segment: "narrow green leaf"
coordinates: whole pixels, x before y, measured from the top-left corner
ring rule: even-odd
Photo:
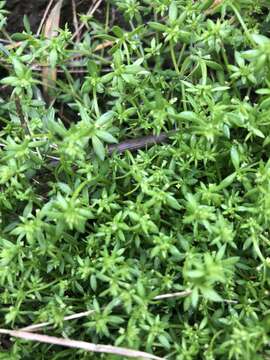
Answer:
[[[105,149],[102,142],[101,142],[97,136],[93,136],[92,139],[92,143],[94,151],[99,158],[99,159],[104,160],[105,158]]]
[[[116,143],[118,142],[116,138],[114,136],[107,132],[106,131],[98,130],[99,131],[95,131],[97,132],[95,133],[97,137],[98,137],[104,141],[108,143]]]
[[[166,25],[155,22],[150,22],[152,21],[148,22],[148,25],[153,29],[158,31],[165,32],[167,29]]]
[[[236,147],[237,146],[232,146],[231,151],[230,153],[232,162],[236,170],[239,168],[240,160],[238,151]]]
[[[171,207],[176,210],[180,210],[181,208],[181,207],[176,199],[171,195],[167,194],[166,197],[167,204]]]
[[[191,121],[195,121],[199,120],[199,116],[195,113],[191,111],[184,111],[178,114],[176,114],[177,118],[180,119]]]
[[[226,188],[232,184],[236,177],[236,173],[235,172],[233,173],[225,178],[225,180],[224,178],[218,186],[217,185],[217,190],[221,190]]]
[[[218,295],[216,291],[210,288],[204,288],[206,289],[202,289],[202,295],[209,300],[216,302],[221,302],[222,300],[222,298]]]
[[[177,5],[175,1],[172,1],[171,5],[170,3],[169,12],[169,21],[172,23],[177,19],[178,13]]]
[[[115,112],[113,111],[109,111],[103,114],[97,119],[96,123],[97,124],[95,125],[102,126],[111,121],[113,118],[115,114]]]
[[[25,69],[24,65],[17,59],[15,57],[12,61],[14,69],[16,74],[19,78],[23,78],[25,73]]]

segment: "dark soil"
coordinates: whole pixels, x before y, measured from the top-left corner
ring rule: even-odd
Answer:
[[[6,4],[6,8],[10,13],[8,19],[7,30],[10,34],[23,31],[23,16],[27,15],[33,32],[36,32],[38,28],[45,10],[50,0],[8,0]],[[72,9],[72,4],[71,0],[65,0],[62,7],[61,16],[61,24],[69,23],[72,29],[73,16]],[[76,5],[77,9],[77,13],[85,13],[91,4],[88,0],[75,0]]]
[[[7,0],[6,7],[10,12],[8,19],[7,31],[10,33],[21,32],[23,29],[23,15],[27,15],[29,19],[33,31],[36,31],[38,27],[42,17],[42,15],[48,3],[48,0],[30,0],[26,1],[18,0]]]

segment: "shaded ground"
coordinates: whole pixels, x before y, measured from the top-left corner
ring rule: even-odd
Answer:
[[[38,28],[40,20],[45,9],[48,3],[48,0],[30,0],[26,1],[16,0],[8,0],[6,4],[6,8],[11,12],[8,18],[8,24],[7,28],[8,32],[12,33],[22,31],[23,27],[23,16],[24,14],[28,16],[31,25],[34,32]]]
[[[39,25],[49,0],[7,0],[6,7],[10,12],[8,19],[7,31],[12,34],[12,33],[19,32],[23,30],[23,14],[28,16],[32,31],[35,32]],[[66,0],[63,5],[61,13],[61,19],[63,23],[69,22],[72,26],[72,9],[71,0]],[[92,3],[87,0],[75,0],[76,5],[78,13],[84,13]]]

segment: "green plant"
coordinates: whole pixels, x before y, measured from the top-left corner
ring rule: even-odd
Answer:
[[[165,0],[103,1],[104,16],[97,20],[94,15],[83,15],[82,20],[88,28],[76,42],[68,26],[52,38],[34,34],[25,19],[25,31],[1,43],[0,160],[0,299],[1,327],[22,328],[32,323],[49,322],[55,335],[144,350],[161,357],[180,360],[203,359],[270,359],[269,340],[270,210],[270,120],[270,52],[269,1],[219,1]],[[6,349],[1,339],[0,359],[73,359],[120,358],[55,347],[17,340]],[[168,134],[168,142],[137,150],[109,153],[108,144],[127,141],[163,132]],[[50,103],[42,87],[46,79],[40,69],[48,66],[59,75],[50,85]],[[65,316],[93,309],[83,320],[64,321]],[[6,11],[1,1],[0,14],[0,31],[5,34]],[[111,24],[115,12],[122,19]]]

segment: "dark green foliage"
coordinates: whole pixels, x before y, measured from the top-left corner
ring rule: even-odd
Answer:
[[[102,11],[108,15],[104,21],[84,17],[89,29],[78,44],[71,40],[72,35],[67,27],[51,40],[33,35],[26,20],[26,32],[12,36],[22,42],[19,47],[0,46],[2,67],[8,70],[0,81],[11,94],[2,93],[0,108],[0,209],[1,213],[0,236],[0,301],[1,327],[20,328],[36,322],[50,321],[55,325],[50,334],[144,350],[169,359],[183,360],[216,359],[257,360],[270,359],[269,339],[270,331],[270,238],[270,30],[269,1],[224,0],[213,10],[213,1],[169,0],[106,0]],[[0,359],[113,359],[110,357],[16,340],[11,349],[1,349]],[[111,142],[176,130],[169,143],[131,153],[108,155],[106,147]],[[46,64],[48,58],[51,67],[60,70],[56,84],[50,91],[55,100],[51,106],[46,105],[41,94],[42,78],[37,66]],[[94,314],[80,320],[63,322],[63,316],[93,308]],[[154,296],[191,289],[191,296],[154,301]],[[95,47],[111,40],[113,45],[98,52]],[[5,12],[1,9],[0,25],[5,27]],[[84,75],[74,73],[77,68],[86,70]],[[111,13],[118,14],[111,27]]]

